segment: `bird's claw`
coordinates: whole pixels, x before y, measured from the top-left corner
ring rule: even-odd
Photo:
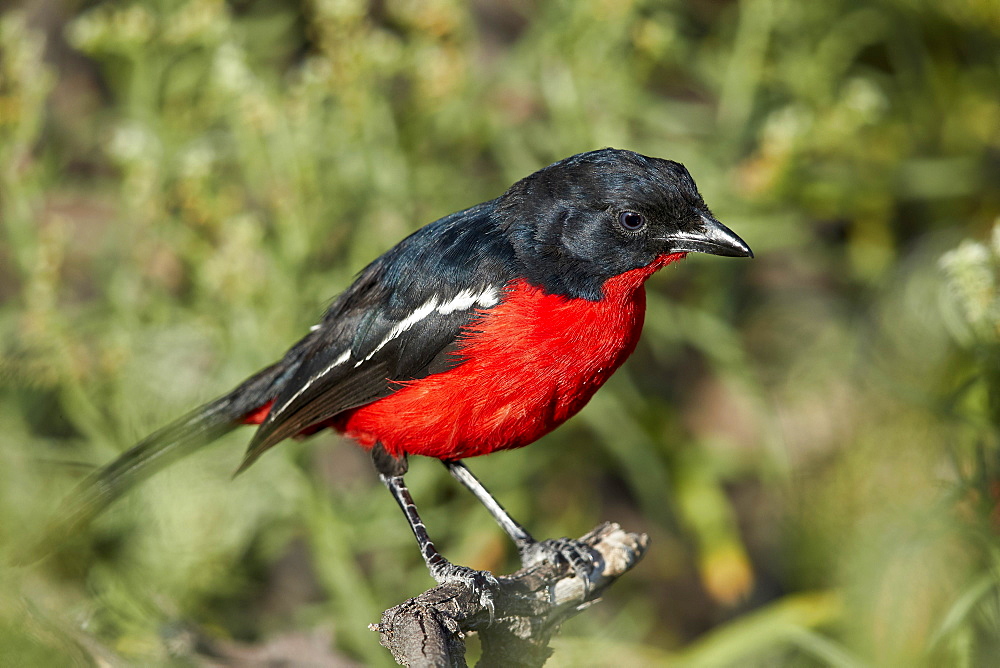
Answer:
[[[593,549],[581,541],[568,538],[557,538],[532,543],[521,551],[522,566],[526,568],[537,565],[546,561],[554,565],[558,565],[562,562],[567,563],[581,581],[585,597],[591,592],[591,576],[597,563],[597,558]]]
[[[495,611],[494,600],[494,592],[499,586],[499,582],[493,574],[487,571],[480,571],[467,567],[453,564],[448,561],[434,566],[431,570],[431,575],[439,584],[458,583],[468,587],[479,600],[480,605],[489,611],[489,623],[493,624]]]

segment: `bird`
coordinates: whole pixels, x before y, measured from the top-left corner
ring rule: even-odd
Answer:
[[[500,505],[466,466],[463,460],[533,443],[577,413],[637,347],[645,312],[644,282],[655,272],[693,252],[753,258],[749,245],[712,215],[688,170],[679,162],[607,147],[570,156],[518,180],[497,198],[445,216],[417,230],[365,267],[327,310],[319,322],[275,363],[252,375],[234,389],[155,432],[79,483],[48,536],[57,540],[81,528],[124,493],[156,471],[241,426],[256,426],[237,474],[282,440],[334,429],[370,452],[376,473],[402,510],[434,581],[461,581],[476,587],[485,600],[496,582],[492,574],[449,562],[435,547],[404,481],[410,455],[435,458],[482,503],[515,544],[524,565],[565,561],[585,579],[594,560],[585,545],[567,538],[538,541]]]

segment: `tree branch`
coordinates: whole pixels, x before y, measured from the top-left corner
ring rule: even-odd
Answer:
[[[468,587],[457,582],[441,585],[384,612],[380,623],[370,627],[380,633],[380,643],[390,650],[398,663],[408,666],[466,666],[464,636],[470,632],[479,632],[483,656],[478,666],[541,666],[551,654],[548,644],[563,622],[595,602],[602,591],[638,563],[646,550],[648,539],[647,535],[624,532],[617,524],[604,523],[579,539],[593,549],[596,562],[587,587],[568,565],[538,565],[498,578],[499,588],[493,592],[493,614]]]

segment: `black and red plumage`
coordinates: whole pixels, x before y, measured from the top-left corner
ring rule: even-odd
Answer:
[[[483,502],[517,544],[526,560],[565,557],[581,572],[581,547],[565,540],[538,543],[494,501],[458,460],[530,444],[578,412],[636,347],[645,314],[644,282],[656,271],[692,252],[753,257],[748,245],[711,216],[688,171],[678,163],[612,148],[567,157],[521,180],[496,199],[450,215],[421,228],[371,263],[329,308],[322,320],[275,364],[259,372],[231,392],[157,432],[90,477],[71,499],[60,529],[82,524],[134,484],[166,463],[243,424],[258,424],[240,471],[281,440],[331,427],[371,450],[377,470],[405,512],[431,571],[438,580],[476,575],[443,559],[430,541],[402,481],[408,454],[439,458]]]

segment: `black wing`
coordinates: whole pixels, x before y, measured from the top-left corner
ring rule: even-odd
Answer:
[[[395,381],[416,379],[451,368],[463,360],[454,352],[463,329],[478,316],[478,312],[498,304],[504,287],[514,276],[515,255],[492,219],[493,201],[452,215],[422,228],[368,266],[328,310],[296,371],[281,388],[268,415],[253,437],[239,471],[244,470],[273,445],[352,408],[386,397],[400,387]]]

